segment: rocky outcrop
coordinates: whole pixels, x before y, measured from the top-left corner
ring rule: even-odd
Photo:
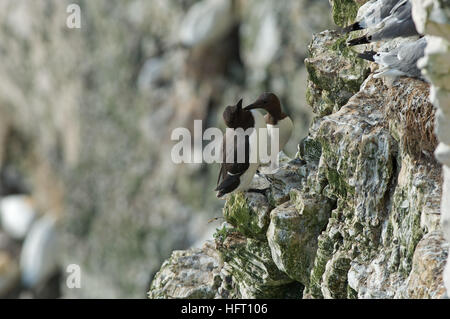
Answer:
[[[410,298],[418,298],[422,299],[431,298],[442,298],[443,296],[447,296],[443,278],[443,274],[442,270],[446,262],[448,255],[449,244],[444,238],[442,232],[438,231],[434,231],[425,235],[417,246],[414,254],[412,268],[407,285],[406,296]]]
[[[316,114],[307,137],[300,142],[296,157],[284,165],[276,175],[263,173],[254,180],[255,186],[262,185],[269,188],[265,196],[245,194],[230,195],[225,205],[224,214],[228,224],[216,232],[216,248],[224,260],[228,285],[223,276],[221,289],[229,291],[231,296],[261,297],[266,286],[276,285],[276,297],[286,297],[283,293],[296,297],[291,292],[294,287],[303,298],[441,298],[445,296],[443,274],[448,245],[443,236],[443,229],[440,224],[442,186],[442,170],[433,153],[438,143],[434,133],[436,111],[429,99],[430,84],[412,78],[401,78],[394,82],[373,78],[371,72],[375,66],[358,59],[352,51],[345,47],[345,37],[334,31],[325,31],[313,36],[305,64],[309,74],[307,100]],[[332,1],[334,18],[338,25],[345,25],[352,20],[361,1]],[[276,195],[279,185],[283,185],[281,197]],[[260,271],[254,271],[254,264],[260,264]],[[270,249],[270,260],[261,257],[266,255]]]
[[[246,238],[232,228],[225,225],[216,237],[216,242],[217,248],[223,259],[223,278],[228,279],[230,282],[223,286],[223,290],[228,292],[228,294],[234,298],[299,298],[302,289],[301,284],[288,277],[285,273],[278,268],[271,255],[271,250],[269,244],[265,241]]]
[[[212,242],[206,242],[202,248],[185,251],[174,251],[169,259],[165,261],[157,275],[157,279],[153,281],[150,289],[149,298],[214,298],[221,283],[220,273],[221,267],[220,257]]]
[[[360,86],[369,73],[369,69],[367,64],[364,60],[356,58],[356,54],[346,46],[345,38],[337,38],[337,33],[332,31],[325,31],[314,37],[312,42],[309,47],[309,56],[305,61],[309,77],[307,96],[308,103],[312,106],[314,113],[323,116],[328,115],[336,111],[345,104],[354,93],[358,91]]]
[[[61,222],[61,267],[76,263],[82,270],[82,288],[69,290],[62,282],[63,296],[91,298],[145,297],[150,280],[173,250],[187,249],[214,230],[215,226],[205,221],[216,216],[223,205],[212,193],[217,175],[217,166],[202,164],[175,165],[170,159],[173,129],[182,127],[194,131],[193,120],[203,120],[203,128],[220,126],[222,109],[244,96],[247,104],[264,90],[277,92],[299,128],[287,150],[293,156],[298,140],[306,135],[311,113],[304,99],[307,74],[303,63],[310,34],[329,27],[328,1],[208,0],[171,0],[157,1],[137,0],[114,3],[108,0],[78,1],[81,11],[81,29],[68,29],[66,24],[68,0],[33,2],[22,0],[5,0],[0,3],[1,32],[2,38],[0,72],[0,196],[26,194],[32,197],[40,213],[57,215]],[[269,219],[268,211],[256,224],[263,235]]]
[[[424,58],[419,63],[422,71],[431,83],[431,87],[430,98],[437,109],[436,116],[436,134],[440,143],[435,153],[436,157],[443,165],[443,194],[441,204],[441,212],[442,216],[441,223],[446,240],[450,240],[450,128],[450,48],[450,5],[448,1],[434,0],[421,1],[413,0],[413,17],[417,30],[428,37],[428,42]],[[450,291],[450,259],[444,274],[447,291]]]

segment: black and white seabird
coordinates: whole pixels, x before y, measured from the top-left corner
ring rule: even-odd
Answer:
[[[419,35],[412,17],[412,5],[410,0],[403,0],[393,7],[389,15],[385,18],[377,25],[375,27],[375,31],[370,34],[367,34],[361,37],[348,41],[349,46],[371,43],[376,41],[392,39],[398,37],[408,37],[410,36]]]
[[[281,104],[279,98],[273,93],[262,93],[255,102],[249,105],[244,108],[246,110],[260,109],[264,109],[268,113],[264,116],[267,127],[269,137],[274,136],[273,131],[278,128],[279,144],[279,148],[277,154],[281,151],[289,140],[291,136],[293,129],[293,123],[290,117],[282,111]]]
[[[374,76],[376,78],[383,76],[394,78],[402,76],[424,79],[420,70],[417,65],[418,60],[424,56],[426,45],[427,47],[427,41],[425,37],[423,37],[418,40],[411,42],[405,42],[401,44],[396,48],[388,52],[379,52],[369,51],[359,54],[359,57],[376,63],[380,65],[380,68]]]
[[[392,9],[400,0],[371,0],[360,7],[357,14],[356,22],[351,25],[347,27],[342,30],[346,33],[365,29],[370,28],[375,26],[379,23],[385,18],[390,15]]]
[[[225,194],[249,190],[249,187],[259,166],[258,139],[259,129],[265,127],[265,123],[263,115],[255,110],[253,111],[242,109],[242,99],[234,106],[228,106],[224,111],[223,116],[225,123],[231,130],[226,130],[222,143],[222,163],[218,178],[216,191],[218,198],[222,198]],[[240,161],[239,154],[244,151],[245,157],[243,161]],[[253,127],[252,133],[248,135],[243,132]],[[230,162],[231,154],[235,154]]]

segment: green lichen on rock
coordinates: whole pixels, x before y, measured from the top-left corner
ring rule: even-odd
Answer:
[[[216,243],[223,262],[221,284],[233,297],[266,298],[299,297],[300,293],[305,298],[397,298],[442,296],[442,271],[446,254],[442,253],[443,239],[433,232],[439,229],[440,169],[423,151],[432,152],[435,146],[432,134],[434,114],[428,101],[429,89],[426,84],[414,79],[398,79],[396,86],[388,86],[380,79],[374,79],[366,62],[357,58],[354,52],[346,46],[346,39],[332,30],[315,35],[309,47],[310,55],[305,62],[309,75],[307,98],[317,116],[311,124],[308,137],[301,141],[296,157],[274,174],[261,172],[252,181],[268,191],[257,200],[265,204],[260,206],[253,204],[249,194],[234,195],[227,201],[224,213],[228,221],[236,227],[221,228],[216,235]],[[365,1],[332,1],[335,17],[342,26],[352,21],[358,6]],[[260,207],[268,207],[262,215]],[[424,271],[432,264],[433,271]]]
[[[346,256],[346,252],[340,251],[333,255],[332,259],[327,263],[326,267],[326,271],[323,277],[322,292],[325,298],[331,299],[342,299],[347,298],[348,294],[348,289],[347,274],[350,268],[350,263],[351,259]]]
[[[332,8],[332,14],[334,22],[339,26],[344,27],[354,22],[360,5],[353,0],[331,0]]]
[[[419,103],[419,99],[408,99],[396,100],[394,97],[413,90],[422,90],[422,94],[427,94],[425,89],[413,80],[391,89],[370,78],[362,89],[340,111],[322,119],[314,136],[322,143],[322,155],[319,170],[327,180],[329,189],[338,199],[336,208],[332,213],[326,229],[319,238],[317,257],[311,272],[310,284],[305,290],[305,297],[320,298],[391,298],[401,295],[405,290],[405,283],[411,271],[412,259],[418,243],[425,232],[424,223],[430,229],[437,226],[432,217],[439,209],[439,183],[435,182],[440,174],[430,164],[426,170],[426,164],[411,158],[410,154],[405,145],[396,140],[391,133],[390,128],[394,127],[397,131],[399,126],[387,125],[387,121],[395,121],[395,118],[386,120],[386,110],[378,106],[389,107],[392,100],[400,104],[403,110],[408,109],[410,104]],[[409,133],[403,129],[399,135],[404,135]],[[349,275],[353,280],[347,281]]]
[[[151,284],[149,292],[149,298],[157,299],[178,298],[203,299],[210,299],[215,297],[222,280],[219,275],[221,268],[219,255],[212,242],[206,242],[202,248],[183,251],[174,251],[169,259],[164,262]]]
[[[335,105],[332,99],[329,92],[320,88],[311,81],[308,81],[308,85],[306,93],[306,100],[308,104],[312,106],[315,113],[321,116],[324,116],[332,113]]]
[[[417,248],[414,254],[412,269],[409,279],[407,293],[404,297],[411,298],[418,298],[422,299],[429,298],[444,298],[446,291],[443,281],[443,273],[444,265],[447,259],[450,246],[450,244],[445,240],[441,231],[433,231],[424,236],[417,246]]]
[[[291,190],[291,201],[279,206],[271,212],[271,222],[268,230],[267,235],[273,258],[277,266],[293,279],[307,286],[309,279],[309,274],[312,268],[317,249],[317,237],[325,228],[333,206],[333,202],[329,199],[319,194],[305,194],[297,190]]]
[[[316,256],[309,280],[309,285],[305,289],[304,298],[323,298],[321,287],[322,277],[325,271],[326,264],[330,260],[333,255],[333,242],[329,236],[325,234],[323,234],[318,237],[318,247],[317,251]]]
[[[299,145],[299,151],[298,156],[302,159],[308,162],[318,163],[320,159],[322,152],[322,147],[319,141],[313,139],[309,136],[308,136],[301,141]]]
[[[239,192],[240,193],[233,194],[228,198],[224,207],[223,212],[225,218],[231,225],[235,226],[237,230],[246,236],[251,238],[255,238],[264,240],[266,231],[269,223],[269,216],[270,208],[268,200],[264,195],[255,193],[246,193],[246,194]]]
[[[314,36],[309,48],[309,56],[305,61],[305,65],[308,71],[309,79],[308,89],[306,94],[308,103],[313,107],[314,112],[322,117],[340,109],[350,98],[354,94],[359,91],[360,86],[370,73],[369,67],[367,62],[361,59],[350,49],[346,45],[346,38],[333,31],[324,31]]]
[[[326,171],[326,176],[333,193],[344,198],[348,196],[347,195],[348,191],[354,193],[354,188],[351,188],[346,182],[344,178],[342,178],[338,171],[332,168],[328,168]]]
[[[392,226],[392,237],[399,245],[399,258],[401,261],[398,266],[398,271],[406,277],[410,273],[412,265],[412,261],[417,245],[424,235],[426,231],[423,224],[429,219],[427,229],[431,231],[438,228],[438,224],[433,222],[428,216],[431,212],[430,208],[439,207],[439,201],[436,199],[434,191],[440,192],[438,184],[433,185],[433,181],[426,177],[425,166],[416,162],[414,170],[410,158],[406,157],[402,161],[402,169],[400,176],[399,184],[393,195],[393,200],[392,211],[389,219]],[[405,174],[410,175],[409,179],[402,178]]]
[[[279,270],[272,258],[270,249],[267,242],[246,238],[237,231],[227,233],[229,234],[217,247],[222,256],[225,271],[230,275],[241,298],[300,298],[303,291],[303,286],[290,278],[286,274]]]
[[[281,169],[274,173],[269,173],[267,176],[270,181],[269,186],[270,184],[269,191],[267,192],[267,196],[272,206],[275,207],[284,203],[290,199],[290,193],[292,189],[299,187],[307,176],[304,163],[300,159],[296,158],[297,159],[292,160],[281,166]]]

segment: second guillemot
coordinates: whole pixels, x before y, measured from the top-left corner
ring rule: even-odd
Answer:
[[[265,127],[264,117],[257,111],[246,110],[242,108],[242,99],[234,106],[228,106],[224,111],[223,116],[225,123],[229,129],[227,129],[222,142],[222,162],[216,189],[218,198],[222,197],[226,194],[235,192],[248,190],[255,174],[259,166],[258,140],[259,129]],[[246,134],[247,129],[252,129],[250,134]],[[240,154],[245,155],[240,159]]]
[[[282,110],[280,101],[278,97],[273,93],[262,93],[255,102],[251,104],[244,108],[246,110],[260,109],[264,109],[267,113],[264,118],[266,123],[270,140],[278,136],[278,149],[276,150],[276,154],[272,154],[275,156],[283,149],[290,138],[293,130],[293,123],[290,117],[285,114]],[[278,134],[275,134],[274,130],[278,130]],[[271,164],[274,164],[273,160]]]

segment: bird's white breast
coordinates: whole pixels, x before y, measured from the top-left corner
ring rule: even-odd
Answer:
[[[276,124],[275,125],[269,124],[267,124],[268,134],[269,132],[269,137],[275,136],[274,131],[274,130],[278,129],[279,145],[278,153],[280,151],[281,151],[289,140],[291,136],[293,128],[293,123],[291,119],[287,116]]]
[[[251,112],[253,116],[255,122],[254,125],[255,130],[254,131],[250,136],[250,162],[253,163],[257,162],[256,163],[260,164],[260,156],[259,152],[260,142],[260,137],[262,136],[260,133],[260,129],[264,128],[265,130],[266,126],[266,123],[264,117],[259,111],[255,110],[251,110]]]
[[[240,178],[240,182],[239,187],[234,191],[243,191],[248,190],[255,174],[259,166],[260,162],[259,151],[258,153],[259,147],[259,129],[266,127],[265,120],[263,116],[259,111],[255,110],[251,110],[255,122],[254,126],[255,130],[250,135],[250,147],[249,145],[250,153],[250,164],[248,168],[244,174]],[[253,158],[256,161],[252,161]]]

